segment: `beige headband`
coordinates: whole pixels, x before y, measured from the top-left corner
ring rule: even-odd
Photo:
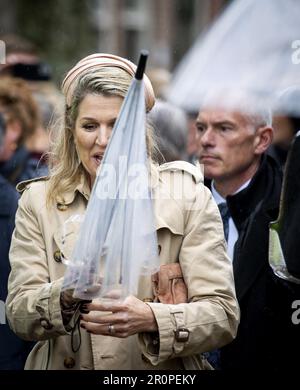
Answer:
[[[95,68],[104,67],[116,67],[120,68],[124,70],[130,75],[134,78],[136,67],[137,66],[128,60],[121,57],[109,54],[97,53],[88,56],[84,58],[75,65],[68,73],[63,81],[62,86],[62,90],[65,96],[67,105],[70,106],[75,88],[77,84],[78,77],[86,71],[86,70]],[[148,77],[144,75],[145,94],[146,110],[148,113],[154,105],[155,101],[155,97],[153,89],[150,81]]]

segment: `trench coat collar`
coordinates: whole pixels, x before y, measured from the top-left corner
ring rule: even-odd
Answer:
[[[170,190],[165,182],[163,182],[159,174],[158,165],[150,162],[149,170],[150,174],[149,179],[149,184],[151,191],[154,196],[155,229],[167,228],[175,234],[183,235],[183,218],[177,218],[169,213],[168,210],[170,203],[174,203],[173,207],[177,207],[178,211],[177,216],[182,213],[181,207],[170,194]],[[85,175],[81,175],[79,182],[74,189],[66,192],[62,195],[57,197],[57,205],[69,205],[73,203],[78,193],[81,194],[88,202],[91,192],[87,179]],[[155,198],[155,194],[158,187],[161,194],[165,195],[165,199]],[[156,211],[159,209],[159,213]]]
[[[162,179],[159,173],[159,169],[158,165],[152,163],[150,166],[150,186],[152,194],[154,200],[155,226],[156,230],[165,228],[169,230],[174,234],[179,235],[183,235],[184,231],[183,215],[182,206],[173,198],[171,194],[170,189],[166,183]],[[177,208],[177,212],[171,214],[169,210],[171,206],[175,211]],[[182,218],[178,217],[182,214]]]
[[[91,194],[91,190],[87,179],[85,175],[81,174],[78,184],[74,188],[67,191],[62,195],[57,196],[57,202],[65,205],[69,205],[73,203],[78,192],[87,200],[89,200]],[[153,189],[158,185],[159,181],[159,174],[157,165],[151,162],[149,167],[150,173],[150,181],[149,179],[150,188]]]
[[[88,181],[85,175],[81,174],[78,184],[72,189],[63,193],[62,195],[58,195],[56,199],[58,204],[69,205],[73,203],[77,194],[81,194],[88,202],[91,192]]]

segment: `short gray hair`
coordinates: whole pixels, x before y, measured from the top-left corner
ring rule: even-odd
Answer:
[[[148,115],[150,122],[154,129],[157,145],[165,161],[186,160],[187,158],[187,150],[186,152],[188,133],[188,121],[187,116],[183,110],[178,107],[166,102],[157,99],[155,106]]]
[[[258,96],[247,91],[241,90],[219,90],[208,94],[204,97],[202,106],[200,110],[206,107],[213,109],[221,108],[225,110],[238,112],[246,118],[248,122],[256,128],[264,126],[272,127],[272,113],[271,109],[262,96]]]
[[[256,101],[251,99],[251,97],[246,96],[240,99],[239,103],[237,105],[236,111],[240,112],[244,116],[245,116],[250,123],[256,128],[267,126],[268,127],[272,127],[272,113],[271,109],[267,105],[262,102]]]
[[[272,116],[271,111],[266,109],[267,110],[260,110],[260,112],[256,111],[252,113],[253,112],[242,112],[242,113],[255,128],[264,127],[272,127]]]

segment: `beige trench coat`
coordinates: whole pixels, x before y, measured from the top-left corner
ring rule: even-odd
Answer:
[[[150,305],[157,321],[159,332],[159,345],[154,333],[139,334],[123,339],[106,336],[88,334],[85,330],[81,330],[81,347],[77,353],[72,352],[70,335],[63,326],[59,299],[65,267],[61,260],[61,252],[66,257],[70,256],[77,236],[73,230],[67,231],[64,245],[62,245],[62,226],[71,215],[84,213],[90,192],[83,179],[74,192],[67,193],[50,209],[46,207],[45,201],[48,182],[44,179],[21,183],[18,188],[22,193],[16,217],[16,225],[10,252],[11,272],[8,285],[7,314],[11,328],[23,339],[38,341],[27,360],[26,369],[184,369],[182,356],[204,352],[227,344],[235,337],[239,318],[239,311],[235,293],[231,263],[226,254],[222,224],[217,208],[208,189],[204,188],[200,171],[188,163],[175,162],[152,168],[151,178],[154,189],[156,224],[161,264],[179,261],[188,287],[189,304],[171,305],[149,302],[153,298],[150,277],[141,280],[138,297]],[[176,330],[186,328],[189,333],[188,341],[177,340]],[[178,194],[179,189],[184,187],[184,195]],[[199,358],[199,366],[203,368],[203,361]]]

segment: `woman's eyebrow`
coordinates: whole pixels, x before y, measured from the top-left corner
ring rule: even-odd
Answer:
[[[79,119],[82,120],[89,120],[94,121],[97,119],[90,117],[83,117]]]

